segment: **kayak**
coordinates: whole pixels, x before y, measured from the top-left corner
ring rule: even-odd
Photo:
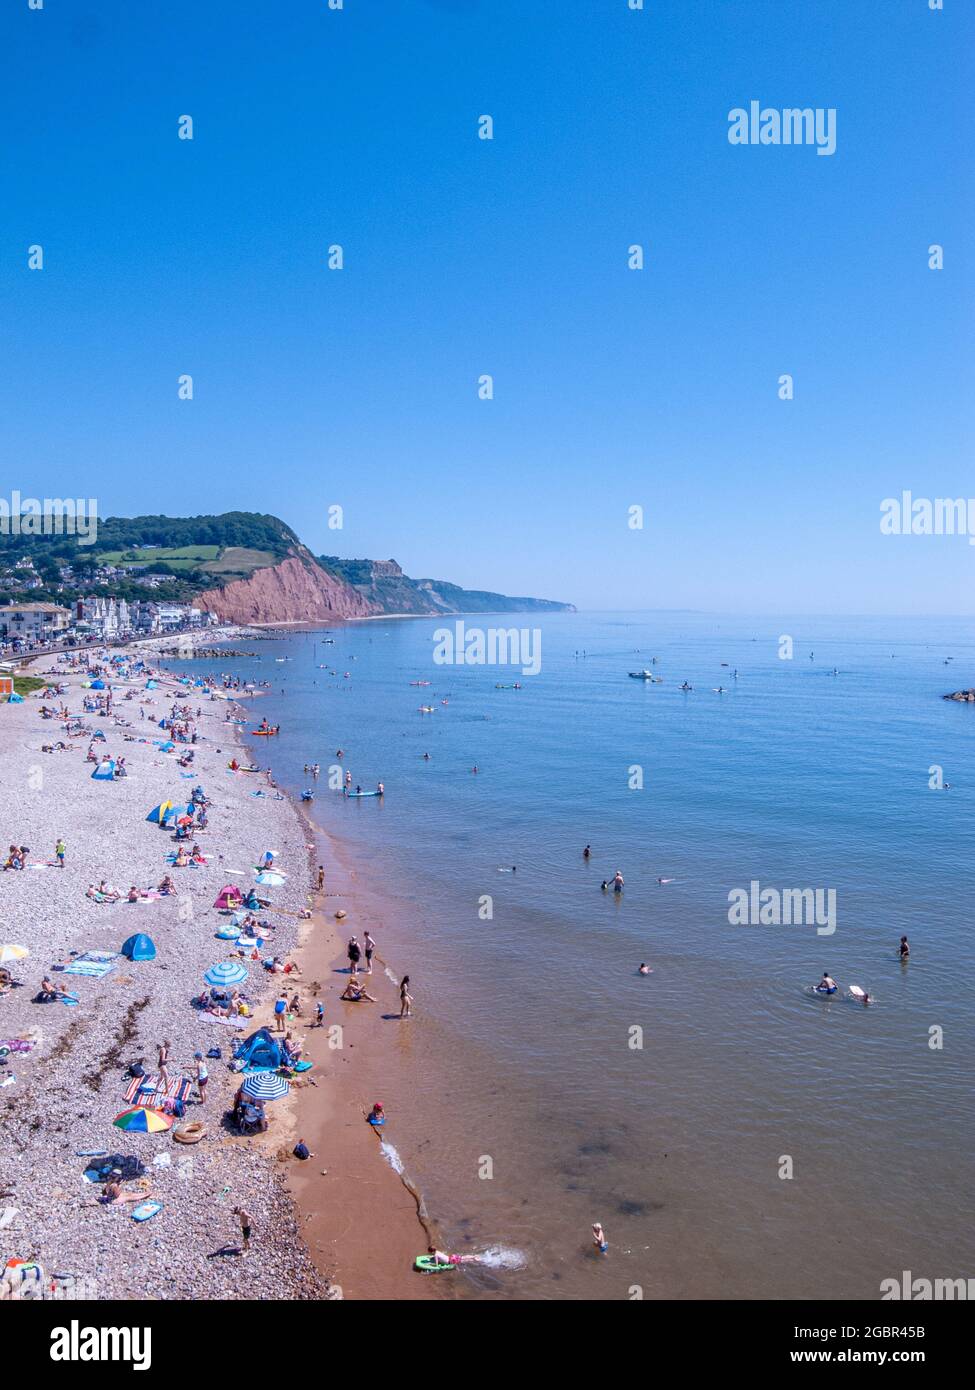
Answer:
[[[418,1272],[431,1273],[445,1272],[456,1268],[453,1264],[438,1263],[432,1255],[424,1254],[416,1257],[415,1264],[415,1268]]]
[[[260,730],[256,731],[251,731],[252,736],[262,736],[266,737],[275,736],[278,731],[276,730]]]
[[[349,792],[348,790],[344,790],[344,795],[348,798],[376,797],[383,794],[377,791],[361,792]]]

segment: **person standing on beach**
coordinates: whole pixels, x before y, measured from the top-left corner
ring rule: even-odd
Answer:
[[[252,1220],[250,1214],[242,1207],[234,1207],[233,1212],[238,1217],[241,1233],[241,1246],[242,1252],[246,1254],[249,1250],[252,1231]]]
[[[288,1005],[287,993],[282,992],[276,1001],[274,1007],[276,1032],[285,1032],[285,1016]]]
[[[409,992],[410,978],[408,974],[402,978],[400,987],[401,1009],[400,1018],[412,1016],[412,1009],[413,999]]]
[[[201,1103],[205,1103],[206,1099],[206,1092],[208,1080],[208,1069],[202,1052],[197,1051],[194,1055],[194,1059],[196,1063],[196,1068],[197,1084]]]
[[[350,964],[349,971],[350,975],[356,973],[361,954],[360,947],[356,936],[353,936],[349,941],[347,953]]]
[[[56,843],[55,851],[55,855],[59,868],[63,869],[65,865],[66,844],[63,838],[59,837]]]
[[[318,1000],[316,1004],[316,1021],[315,1026],[321,1028],[324,1024],[324,1006],[321,1000]]]
[[[372,974],[372,959],[376,944],[368,930],[364,934],[364,948],[366,963],[366,973]]]
[[[317,882],[317,887],[319,892],[323,892],[325,884],[325,873],[323,865],[318,865]]]
[[[167,1090],[169,1085],[168,1067],[170,1043],[169,1040],[164,1040],[158,1049],[158,1071],[163,1085]]]

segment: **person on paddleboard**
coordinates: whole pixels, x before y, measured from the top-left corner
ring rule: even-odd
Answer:
[[[828,972],[824,972],[822,979],[816,987],[818,992],[829,994],[833,994],[837,992],[838,987],[834,979],[830,976]]]

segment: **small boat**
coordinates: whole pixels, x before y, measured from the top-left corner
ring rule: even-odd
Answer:
[[[414,687],[423,687],[428,686],[432,683],[430,681],[422,680],[417,680],[412,682],[411,680],[410,685]]]
[[[422,706],[418,708],[418,712],[429,713],[434,712],[434,707],[430,706]]]
[[[344,796],[351,799],[354,798],[377,797],[383,795],[378,790],[372,791],[351,791],[343,788]]]
[[[646,668],[640,671],[630,671],[628,674],[630,678],[653,681],[654,679],[652,672]]]

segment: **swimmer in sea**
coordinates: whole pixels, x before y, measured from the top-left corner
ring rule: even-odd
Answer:
[[[583,858],[588,860],[591,856],[591,847],[588,843],[583,851]]]
[[[910,947],[908,942],[908,938],[905,935],[900,938],[899,953],[901,961],[907,961],[910,956]]]
[[[829,994],[835,993],[838,987],[834,979],[830,976],[828,972],[824,972],[822,979],[816,987],[817,991]]]
[[[609,886],[608,880],[603,880],[600,886],[602,891],[607,891]]]
[[[430,760],[431,755],[427,752],[425,752],[422,756],[423,760]]]
[[[665,884],[670,883],[676,880],[673,878],[668,878],[658,877],[657,880],[658,884]]]
[[[608,1249],[608,1242],[603,1228],[600,1223],[596,1222],[592,1226],[593,1243],[598,1251],[603,1254],[607,1253]]]
[[[639,974],[643,975],[647,975],[652,972],[651,968],[645,963],[641,963],[639,967]]]
[[[624,880],[621,872],[617,870],[612,881],[612,886],[615,894],[620,894],[623,892],[624,884]]]

